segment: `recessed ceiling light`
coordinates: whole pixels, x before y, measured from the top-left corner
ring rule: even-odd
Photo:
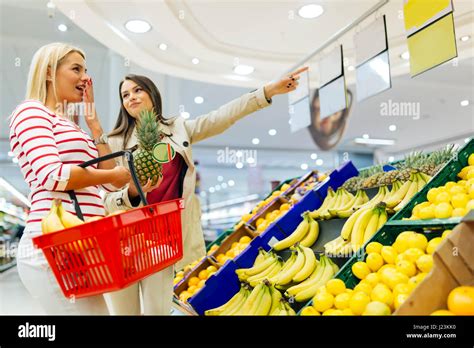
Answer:
[[[365,139],[369,139],[369,135],[368,134],[364,134],[362,137]]]
[[[298,10],[298,12],[299,16],[306,19],[313,19],[318,17],[323,14],[324,10],[322,6],[317,4],[308,4],[303,6]]]
[[[221,186],[223,189],[226,189],[228,185],[226,184],[228,183],[222,183]]]
[[[236,165],[237,170],[238,169],[242,169],[243,167],[243,163],[241,162],[237,162]]]
[[[247,65],[239,64],[240,65],[236,65],[233,70],[236,74],[241,75],[248,75],[254,72],[255,68],[251,66]]]
[[[210,187],[209,190],[210,193],[214,193],[215,192],[215,188],[214,187]]]
[[[247,159],[247,163],[250,164],[254,164],[255,162],[254,158],[250,157],[248,158]]]
[[[320,166],[323,165],[324,161],[321,159],[317,159],[316,161],[316,165]]]
[[[252,142],[254,145],[258,145],[260,142],[259,138],[254,138],[253,137]]]
[[[159,46],[160,49],[164,51],[166,51],[168,47],[167,44],[163,43],[162,42]]]
[[[192,61],[192,63],[196,65],[199,64],[200,60],[197,58],[193,58]]]
[[[229,180],[228,183],[229,186],[231,187],[235,185],[235,182],[233,180]]]
[[[354,71],[355,69],[355,67],[351,65],[349,66],[348,67],[348,71]]]
[[[272,136],[276,135],[277,133],[278,132],[274,129],[270,129],[268,132],[269,135]]]
[[[68,30],[68,27],[64,24],[59,24],[57,28],[58,28],[59,31],[64,32]]]
[[[304,163],[302,164],[300,165],[302,166],[300,166],[302,170],[307,170],[308,168],[308,164]]]
[[[389,156],[388,159],[389,162],[393,162],[394,160],[394,156]]]
[[[189,112],[181,112],[181,117],[183,117],[185,119],[189,119],[190,117],[190,116]]]
[[[464,35],[466,36],[462,36],[460,39],[460,41],[464,42],[469,40],[470,38],[470,36],[468,35]]]
[[[389,130],[393,132],[394,131],[396,131],[397,127],[396,125],[390,125],[389,128]]]
[[[469,104],[469,100],[462,100],[460,103],[461,106],[468,106]]]
[[[316,153],[312,153],[310,157],[311,157],[312,160],[316,160],[318,156]]]
[[[409,60],[410,56],[409,52],[407,51],[403,52],[400,56],[401,58],[405,60]]]
[[[219,175],[217,178],[218,181],[221,182],[223,181],[223,176]]]
[[[125,23],[125,28],[129,31],[133,33],[145,33],[151,30],[151,25],[147,22],[143,20],[130,20]]]
[[[200,96],[198,96],[194,98],[194,102],[197,104],[202,104],[204,102],[204,98]]]

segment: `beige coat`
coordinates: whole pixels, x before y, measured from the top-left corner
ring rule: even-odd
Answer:
[[[172,136],[163,138],[162,142],[169,142],[183,158],[188,167],[183,184],[183,197],[185,204],[185,208],[182,213],[182,221],[184,256],[176,265],[177,269],[181,269],[186,265],[200,258],[205,255],[205,247],[203,234],[201,226],[201,209],[198,197],[194,194],[196,182],[196,170],[192,156],[192,145],[207,138],[220,134],[246,115],[270,105],[265,97],[263,87],[227,103],[216,110],[192,120],[185,120],[181,117],[171,118],[169,126],[163,125],[163,132]],[[120,209],[128,209],[132,207],[127,194],[128,186],[120,191],[108,193],[105,198],[105,208],[110,212]],[[109,143],[113,152],[122,150],[123,138],[119,136],[109,137]],[[134,133],[125,148],[131,148],[138,142]],[[118,165],[126,165],[122,157],[116,161]]]

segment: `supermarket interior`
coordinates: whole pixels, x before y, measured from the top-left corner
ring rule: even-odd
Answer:
[[[101,1],[97,0],[0,0],[0,114],[0,315],[93,314],[139,314],[190,316],[269,315],[289,316],[350,315],[474,315],[474,2],[470,0],[228,0]],[[83,169],[78,163],[132,147],[133,160],[104,161]],[[67,42],[69,51],[50,53],[59,45],[40,52],[46,44]],[[74,106],[75,114],[51,111],[53,105]],[[69,129],[82,139],[63,135],[54,127]],[[89,80],[66,94],[64,85]],[[77,70],[65,70],[71,59],[80,59]],[[25,256],[27,243],[35,249]],[[153,108],[143,110],[148,100]]]

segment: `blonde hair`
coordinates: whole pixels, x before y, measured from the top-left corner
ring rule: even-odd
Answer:
[[[47,92],[47,80],[48,68],[50,69],[52,86],[52,90],[57,101],[56,86],[55,82],[57,69],[66,55],[72,52],[76,52],[82,56],[85,60],[85,53],[80,49],[65,43],[56,42],[43,46],[37,50],[32,59],[29,71],[26,94],[25,99],[31,99],[40,101],[44,104],[46,102]]]

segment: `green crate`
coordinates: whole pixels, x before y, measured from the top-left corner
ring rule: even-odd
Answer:
[[[396,237],[402,232],[407,231],[413,231],[422,233],[430,240],[436,237],[440,237],[445,230],[452,229],[457,225],[454,223],[439,223],[428,226],[419,223],[418,225],[410,224],[409,226],[400,224],[399,226],[385,224],[366,244],[366,245],[371,242],[378,242],[384,245],[392,245],[395,241]],[[344,264],[334,278],[342,279],[347,287],[352,289],[361,281],[352,274],[352,265],[359,261],[364,261],[366,257],[365,246],[361,249]],[[301,308],[302,309],[312,304],[312,299]]]
[[[444,185],[449,181],[459,181],[457,175],[463,167],[467,166],[467,161],[470,154],[474,153],[474,138],[471,138],[469,142],[464,145],[456,154],[427,184],[424,188],[420,191],[399,211],[391,218],[389,223],[396,220],[401,220],[404,218],[409,218],[415,205],[427,201],[427,194],[430,189]],[[432,224],[433,221],[427,220],[415,220],[416,223],[428,224]],[[435,223],[439,223],[440,219],[433,219]]]

